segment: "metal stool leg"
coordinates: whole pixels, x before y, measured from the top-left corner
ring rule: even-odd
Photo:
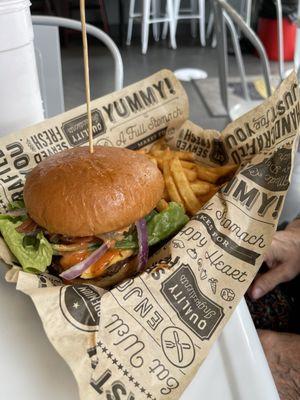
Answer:
[[[210,13],[208,21],[207,29],[206,34],[206,38],[208,39],[212,34],[214,26],[214,14],[211,10]]]
[[[127,36],[126,45],[130,46],[132,37],[133,23],[133,19],[135,4],[135,0],[130,0],[129,15],[128,23]]]
[[[177,47],[176,43],[175,30],[175,22],[174,7],[173,0],[167,0],[167,15],[170,21],[169,23],[170,31],[170,42],[172,49],[176,49]]]
[[[181,0],[174,0],[174,6],[173,13],[174,11],[173,17],[174,15],[174,22],[175,34],[176,36],[178,22],[179,10],[180,10]]]
[[[144,0],[143,3],[143,10],[142,29],[142,54],[146,54],[148,46],[149,32],[149,26],[150,12],[151,0]]]
[[[159,11],[160,9],[160,1],[158,0],[152,0],[152,12],[153,16],[155,19],[159,17],[160,13]],[[153,23],[153,36],[155,41],[157,42],[159,41],[159,37],[160,31],[159,23]]]
[[[196,30],[197,26],[197,22],[195,18],[191,19],[191,36],[194,38],[196,38],[197,34]],[[197,12],[197,8],[196,1],[194,0],[190,0],[190,3],[191,13],[195,15]]]
[[[200,41],[202,46],[204,47],[206,46],[205,27],[205,0],[199,0],[199,27]]]

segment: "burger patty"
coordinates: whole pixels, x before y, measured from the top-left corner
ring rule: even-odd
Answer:
[[[110,266],[101,277],[90,279],[83,279],[79,277],[71,281],[65,282],[67,283],[78,284],[82,285],[83,284],[90,284],[106,289],[108,289],[116,285],[121,281],[133,276],[137,269],[138,261],[137,256],[131,256],[124,260],[118,262]]]

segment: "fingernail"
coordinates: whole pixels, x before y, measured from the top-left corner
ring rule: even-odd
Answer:
[[[252,294],[253,299],[255,299],[255,300],[260,298],[263,294],[263,292],[261,288],[257,287],[253,289]]]

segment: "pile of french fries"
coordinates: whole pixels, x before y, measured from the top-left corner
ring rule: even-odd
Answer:
[[[164,195],[158,206],[161,209],[167,208],[167,201],[174,201],[182,205],[187,213],[194,215],[219,189],[224,183],[230,180],[238,168],[236,164],[217,167],[211,167],[197,163],[193,152],[175,151],[171,150],[163,140],[160,140],[153,145],[149,151],[139,150],[139,152],[144,154],[157,165],[163,174],[165,182],[165,190]]]

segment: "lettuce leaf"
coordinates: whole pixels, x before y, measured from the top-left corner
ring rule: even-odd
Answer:
[[[51,263],[53,254],[52,247],[41,231],[37,234],[37,238],[39,241],[39,246],[29,245],[23,247],[23,239],[25,235],[16,231],[16,228],[23,222],[19,221],[15,222],[9,217],[1,214],[0,219],[0,230],[3,237],[10,250],[19,261],[25,272],[38,273],[44,272]]]
[[[152,217],[146,219],[147,223],[148,245],[151,246],[167,238],[172,234],[175,233],[183,227],[189,220],[182,207],[182,206],[174,202],[170,202],[167,209],[159,213],[156,212],[149,214]],[[138,241],[136,231],[133,232],[129,234],[121,241],[117,241],[115,245],[116,248],[129,249],[138,249]]]
[[[8,209],[11,210],[16,210],[25,208],[25,205],[24,200],[20,199],[21,200],[10,201],[12,202],[8,203]]]

